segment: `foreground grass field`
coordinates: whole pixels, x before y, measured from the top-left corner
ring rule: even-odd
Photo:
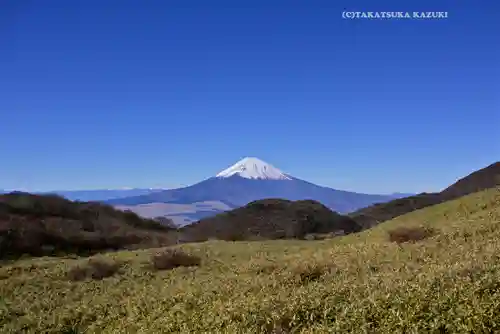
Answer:
[[[117,273],[107,278],[72,281],[67,274],[85,259],[72,258],[60,259],[50,258],[28,259],[4,265],[0,270],[0,333],[37,332],[79,333],[83,332],[126,333],[198,332],[261,333],[317,332],[412,333],[436,332],[441,333],[483,333],[500,331],[500,189],[496,188],[408,214],[359,234],[323,241],[211,242],[181,246],[185,252],[201,258],[201,265],[158,271],[151,268],[151,256],[156,250],[110,253],[103,256],[109,262],[120,265]],[[435,234],[420,242],[399,244],[389,241],[388,232],[402,226],[425,226],[433,228]]]

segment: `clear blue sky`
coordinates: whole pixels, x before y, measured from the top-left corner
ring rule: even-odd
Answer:
[[[188,185],[211,176],[245,156],[256,156],[297,177],[334,188],[373,193],[436,191],[462,176],[500,159],[500,18],[500,1],[455,0],[451,1],[315,0],[301,1],[135,0],[37,1],[3,0],[0,11],[0,188],[34,190],[140,187]],[[449,11],[449,19],[430,21],[389,20],[377,21],[341,19],[342,9],[374,11]]]

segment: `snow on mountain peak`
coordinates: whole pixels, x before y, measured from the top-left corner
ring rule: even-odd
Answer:
[[[223,178],[227,178],[236,175],[244,178],[251,179],[283,180],[291,180],[291,177],[287,175],[278,169],[271,165],[257,158],[253,157],[246,157],[230,167],[217,174],[216,177]]]

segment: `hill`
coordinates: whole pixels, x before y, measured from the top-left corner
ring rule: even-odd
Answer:
[[[112,249],[121,249],[127,247],[149,247],[167,244],[171,242],[172,237],[169,233],[172,229],[151,219],[144,219],[131,212],[124,212],[100,203],[72,202],[61,197],[53,195],[36,195],[25,193],[11,193],[0,195],[0,259],[8,257],[18,257],[24,254],[28,254],[37,256],[73,253],[83,253],[87,254]]]
[[[425,193],[398,199],[383,203],[378,203],[349,214],[349,216],[355,220],[365,228],[368,228],[401,215],[420,209],[437,204],[479,191],[500,186],[500,162],[496,162],[488,166],[472,173],[461,179],[456,182],[442,191],[437,193]]]
[[[0,294],[2,298],[0,332],[5,333],[32,332],[74,333],[93,332],[148,332],[290,333],[294,332],[323,333],[329,332],[416,333],[483,333],[500,331],[498,301],[500,297],[500,189],[492,189],[407,214],[368,230],[343,237],[319,241],[284,240],[244,242],[215,241],[183,245],[176,249],[201,259],[196,266],[161,271],[150,269],[151,256],[160,250],[124,251],[106,254],[102,258],[120,267],[111,277],[74,282],[68,279],[67,272],[82,264],[82,259],[27,259],[0,267]],[[434,233],[424,240],[398,244],[389,239],[390,232],[403,228],[431,228]]]
[[[187,240],[194,241],[206,240],[210,238],[215,238],[225,240],[246,240],[258,238],[266,239],[304,238],[307,234],[336,232],[341,233],[350,233],[360,231],[361,227],[351,219],[333,212],[319,202],[307,200],[299,201],[292,201],[277,199],[268,199],[251,202],[245,206],[204,219],[180,229],[180,231]]]
[[[448,199],[453,199],[476,192],[495,187],[500,185],[500,162],[496,162],[488,166],[472,173],[453,184],[440,193],[443,198]]]

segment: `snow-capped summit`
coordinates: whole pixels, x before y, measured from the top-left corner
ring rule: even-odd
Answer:
[[[292,180],[292,178],[275,167],[257,158],[253,157],[246,157],[230,167],[224,170],[216,175],[217,178],[227,178],[236,175],[248,179],[278,180]]]

